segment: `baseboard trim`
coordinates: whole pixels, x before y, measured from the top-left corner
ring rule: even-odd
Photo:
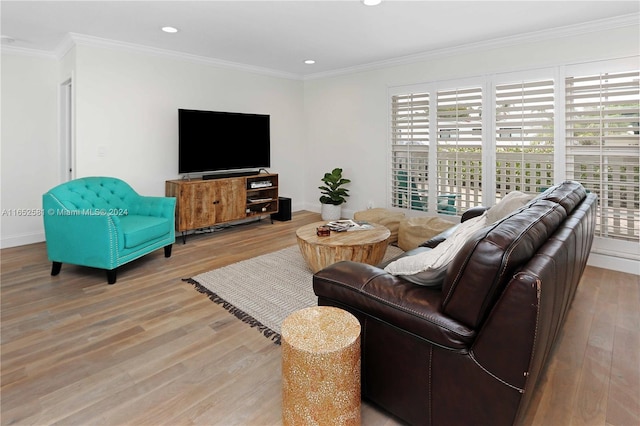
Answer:
[[[31,244],[37,243],[45,241],[45,237],[44,233],[34,233],[32,234],[25,234],[3,238],[0,241],[0,249],[26,245]]]
[[[592,251],[589,256],[587,264],[591,266],[627,273],[636,275],[640,275],[640,268],[637,260],[628,259],[599,253],[595,253]]]

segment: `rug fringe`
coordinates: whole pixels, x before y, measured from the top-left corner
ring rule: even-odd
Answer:
[[[263,324],[248,314],[236,307],[202,285],[192,278],[184,278],[183,281],[193,285],[197,291],[208,296],[210,300],[217,304],[222,306],[226,310],[242,321],[248,324],[253,328],[257,328],[263,335],[271,340],[276,344],[281,345],[281,335]]]

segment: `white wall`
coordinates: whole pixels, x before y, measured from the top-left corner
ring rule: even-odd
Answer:
[[[164,195],[164,180],[178,178],[178,109],[181,108],[271,114],[272,164],[269,171],[280,174],[280,193],[291,198],[295,204],[303,201],[303,188],[298,169],[303,147],[302,81],[271,77],[163,57],[102,48],[78,46],[76,50],[76,136],[77,140],[76,171],[78,177],[90,175],[114,175],[130,182],[138,192],[153,195]]]
[[[319,211],[318,192],[317,187],[323,174],[335,167],[342,167],[346,177],[352,179],[350,186],[351,196],[343,208],[343,216],[349,217],[356,211],[365,209],[370,201],[376,207],[386,207],[389,176],[389,146],[388,148],[389,108],[388,88],[450,79],[469,78],[492,73],[516,71],[634,55],[640,52],[639,25],[634,26],[501,47],[479,48],[464,52],[443,54],[418,62],[375,70],[305,81],[304,97],[306,132],[306,157],[316,159],[307,163],[306,210]]]
[[[57,135],[58,109],[58,61],[52,58],[7,54],[3,54],[1,66],[1,85],[2,99],[1,122],[1,200],[2,217],[0,221],[1,243],[2,247],[26,244],[43,240],[43,219],[39,213],[42,203],[42,195],[58,178],[58,139]]]
[[[299,162],[303,156],[303,81],[261,75],[244,71],[217,68],[213,66],[164,56],[80,45],[67,54],[61,61],[38,59],[3,54],[2,83],[2,208],[41,208],[41,194],[60,182],[57,91],[60,84],[73,75],[75,106],[75,134],[76,142],[75,169],[76,177],[103,175],[120,177],[131,184],[139,193],[147,195],[164,195],[164,180],[178,178],[177,108],[188,108],[271,114],[272,165],[269,171],[279,174],[280,195],[292,198],[293,210],[300,210],[304,204],[304,179]],[[1,246],[6,247],[44,240],[42,218],[20,218],[2,217]]]

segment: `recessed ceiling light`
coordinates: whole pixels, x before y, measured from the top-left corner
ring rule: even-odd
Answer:
[[[315,64],[315,60],[309,59],[307,60],[305,60],[304,63],[309,65],[314,64]]]
[[[166,27],[162,27],[162,31],[169,33],[177,33],[178,31],[178,29],[174,27],[168,26],[164,26]]]
[[[367,6],[375,6],[380,4],[382,0],[362,0],[363,4]]]

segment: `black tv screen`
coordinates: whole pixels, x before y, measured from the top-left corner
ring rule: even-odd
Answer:
[[[184,174],[247,169],[256,169],[270,167],[270,115],[179,109],[179,173]]]

